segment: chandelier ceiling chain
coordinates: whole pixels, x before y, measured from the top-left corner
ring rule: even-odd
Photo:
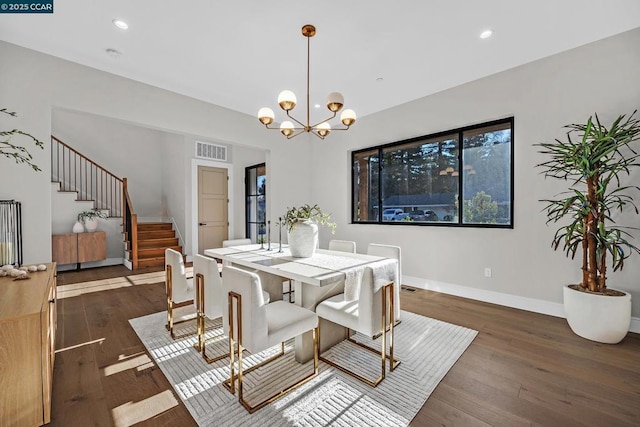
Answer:
[[[343,110],[340,117],[341,122],[345,127],[336,127],[332,129],[329,121],[336,117],[337,113],[341,110],[344,104],[344,98],[340,93],[336,92],[330,93],[327,98],[327,108],[332,112],[331,116],[315,124],[310,124],[310,38],[316,35],[316,28],[312,25],[308,24],[302,27],[302,35],[307,38],[307,55],[306,122],[304,123],[291,116],[290,112],[296,106],[297,100],[295,94],[289,90],[285,90],[280,93],[278,97],[278,103],[281,108],[291,120],[297,123],[297,126],[290,121],[286,120],[281,123],[279,127],[268,127],[274,120],[274,113],[272,109],[267,107],[261,108],[258,113],[258,117],[261,123],[268,129],[278,129],[288,140],[305,132],[313,134],[323,140],[333,130],[348,130],[352,124],[356,122],[356,115],[354,111],[350,109]]]

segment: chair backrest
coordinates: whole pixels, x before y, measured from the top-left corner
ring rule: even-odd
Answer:
[[[398,281],[400,285],[402,283],[401,250],[400,246],[396,246],[370,243],[368,247],[367,254],[372,255],[388,258],[396,259],[398,262]]]
[[[250,239],[246,238],[248,239],[237,239],[225,240],[221,243],[223,248],[233,246],[248,245],[252,243]]]
[[[193,265],[194,281],[197,280],[198,275],[201,274],[204,280],[204,312],[207,318],[214,319],[222,316],[222,305],[228,301],[223,297],[222,282],[218,269],[218,265],[215,259],[197,254],[193,255]]]
[[[381,332],[382,314],[382,300],[383,292],[380,290],[374,294],[373,287],[374,289],[373,271],[370,267],[366,267],[362,277],[362,281],[358,298],[358,327],[357,331],[370,337]]]
[[[172,293],[169,297],[175,302],[181,302],[191,300],[194,298],[193,287],[192,283],[187,279],[185,269],[183,255],[172,249],[168,248],[165,251],[165,266],[171,266],[171,271]]]
[[[329,250],[339,251],[343,252],[356,253],[356,242],[352,241],[336,240],[330,240],[328,247]]]
[[[229,334],[228,327],[229,323],[228,296],[230,291],[241,295],[241,304],[242,342],[244,347],[254,354],[267,348],[268,332],[266,308],[262,291],[262,287],[259,276],[255,273],[228,266],[224,266],[222,273],[222,280],[225,303],[223,305],[223,325],[225,333]],[[235,320],[236,302],[232,306],[234,311],[233,316]],[[238,340],[237,329],[234,333],[235,340]]]

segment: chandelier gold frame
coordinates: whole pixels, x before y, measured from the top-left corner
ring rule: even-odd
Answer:
[[[310,40],[316,33],[316,29],[313,25],[307,24],[302,27],[302,35],[307,38],[307,55],[306,120],[305,124],[294,117],[289,113],[296,107],[297,101],[294,93],[289,90],[285,90],[280,93],[278,97],[278,102],[281,109],[285,111],[287,117],[294,121],[297,125],[289,121],[283,121],[279,127],[270,127],[275,118],[273,110],[267,107],[261,108],[258,113],[258,119],[267,129],[274,130],[278,130],[288,139],[293,138],[305,132],[311,133],[324,140],[327,135],[333,130],[347,131],[356,120],[356,115],[354,111],[350,109],[343,110],[339,119],[344,127],[338,127],[332,128],[329,121],[336,117],[337,113],[343,108],[344,102],[343,96],[339,92],[334,92],[328,95],[326,104],[332,115],[326,119],[311,125],[310,123]]]

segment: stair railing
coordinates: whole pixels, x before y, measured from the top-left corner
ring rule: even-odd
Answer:
[[[138,249],[137,226],[137,214],[135,214],[128,191],[127,184],[127,179],[123,177],[123,200],[122,202],[124,207],[123,224],[123,230],[125,230],[127,247],[130,253],[130,260],[132,264],[132,269],[138,269]]]
[[[123,230],[126,234],[127,248],[130,252],[130,259],[135,270],[138,266],[137,231],[137,216],[134,211],[127,189],[127,179],[118,177],[106,169],[79,152],[64,142],[52,135],[51,140],[51,182],[59,182],[61,191],[78,192],[78,200],[94,201],[94,208],[102,210],[109,210],[109,217],[122,217]]]
[[[51,136],[52,143],[51,156],[51,178],[53,182],[59,182],[61,191],[78,192],[78,200],[94,201],[94,208],[102,210],[108,210],[111,217],[123,217],[123,197],[122,184],[123,180],[54,136]]]

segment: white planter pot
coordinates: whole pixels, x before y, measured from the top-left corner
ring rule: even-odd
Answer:
[[[81,233],[85,231],[82,223],[78,221],[76,221],[72,229],[73,232],[76,233]]]
[[[85,227],[87,231],[92,232],[96,231],[98,226],[98,219],[96,218],[89,218],[91,219],[86,219],[84,222]]]
[[[568,324],[574,333],[584,338],[594,341],[609,344],[616,344],[624,338],[629,330],[631,319],[631,296],[628,292],[623,296],[606,296],[577,291],[565,286],[563,290],[564,304],[564,309]]]
[[[306,258],[313,256],[318,242],[318,227],[314,222],[307,220],[298,220],[291,231],[288,231],[288,242],[291,253],[293,257]]]

